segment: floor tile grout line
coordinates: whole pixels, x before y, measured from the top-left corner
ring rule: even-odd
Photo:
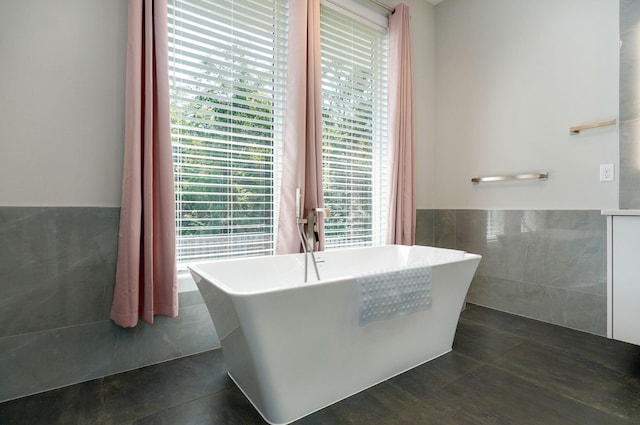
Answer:
[[[494,368],[510,375],[514,377],[522,380],[533,386],[549,391],[559,397],[573,401],[598,411],[609,416],[615,417],[627,421],[631,420],[631,418],[624,416],[622,416],[610,411],[604,410],[594,405],[564,393],[559,392],[556,390],[550,387],[531,380],[514,372],[499,366],[495,364],[487,364],[487,366]]]
[[[551,344],[545,344],[535,340],[528,338],[515,346],[510,348],[500,355],[485,363],[487,366],[492,367],[524,381],[539,388],[545,389],[561,397],[574,401],[608,415],[625,420],[630,420],[630,417],[622,416],[611,411],[604,410],[585,401],[557,391],[557,390],[551,387],[529,379],[525,376],[518,374],[514,371],[505,368],[496,363],[499,360],[509,353],[525,343],[536,345],[551,352],[566,355],[572,354],[576,355],[576,353],[566,349],[559,348]],[[603,367],[610,369],[606,365],[596,362]]]
[[[105,381],[112,379],[117,381],[119,375],[134,375],[139,371],[161,368],[164,368],[168,366],[172,363],[185,361],[194,356],[206,353],[214,350],[207,350],[200,353],[192,355],[184,356],[180,358],[158,363],[140,368],[134,369],[103,377],[96,379],[101,379],[103,404],[105,412],[105,418],[107,418],[107,414],[106,409],[108,400],[106,396],[107,392],[105,388]],[[135,421],[141,420],[147,417],[169,409],[175,408],[184,404],[189,403],[204,398],[209,397],[224,391],[236,388],[235,384],[228,377],[225,372],[225,378],[229,381],[229,385],[222,386],[212,391],[207,391],[194,394],[194,397],[172,404],[168,404],[162,407],[161,409],[151,412],[140,418],[136,417]]]
[[[616,366],[608,362],[601,361],[588,356],[579,349],[569,347],[559,346],[551,341],[541,341],[535,338],[527,337],[519,337],[524,339],[524,340],[504,352],[495,358],[491,360],[490,364],[501,358],[513,350],[525,343],[528,343],[537,346],[554,353],[562,355],[578,357],[585,361],[592,362],[614,373],[621,373],[624,377],[626,374],[620,371]],[[506,332],[508,334],[514,335],[518,336],[519,335]]]
[[[215,391],[205,394],[199,395],[188,400],[172,405],[165,406],[146,415],[135,419],[134,424],[145,419],[176,408],[205,399],[214,395],[221,393],[225,391],[232,391],[238,388],[234,386],[230,387],[220,388],[219,390]]]
[[[519,334],[511,332],[488,325],[477,321],[464,318],[461,317],[459,320],[460,321],[468,323],[473,323],[473,324],[483,328],[488,329],[492,331],[496,331],[502,334],[510,335],[519,339],[526,340],[530,340],[529,336],[523,336]],[[454,341],[455,343],[455,336]]]
[[[440,391],[477,371],[479,369],[487,364],[484,362],[454,351],[450,352],[455,355],[463,357],[476,363],[471,369],[456,377],[450,381],[433,389],[435,391]],[[387,382],[396,388],[401,390],[406,393],[410,396],[412,400],[412,404],[420,404],[421,399],[415,396],[410,392],[406,390],[402,387],[393,382],[392,383],[393,378],[387,381]]]
[[[386,382],[392,386],[397,390],[399,390],[408,395],[411,400],[411,404],[413,404],[417,403],[421,400],[413,394],[402,387],[393,382],[392,383],[394,377],[386,381],[384,382]],[[399,374],[395,377],[400,376]]]
[[[524,316],[518,315],[513,313],[498,311],[501,313],[514,316],[521,319],[532,321],[534,322],[536,326],[544,325],[558,328],[564,331],[569,331],[578,333],[585,337],[591,337],[602,338],[606,340],[609,339],[601,335],[594,334],[577,329],[567,327],[548,322],[543,321]],[[469,323],[473,323],[482,327],[494,330],[520,338],[532,341],[547,346],[555,346],[555,344],[551,342],[547,343],[542,343],[533,337],[529,336],[524,336],[521,334],[506,330],[502,328],[469,318],[465,318],[461,316],[459,320]],[[477,306],[488,309],[488,307],[481,306]]]

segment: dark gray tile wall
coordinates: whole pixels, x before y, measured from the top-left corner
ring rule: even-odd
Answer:
[[[421,210],[417,217],[432,217],[417,221],[416,240],[423,244],[459,249],[479,254],[483,257],[468,293],[468,302],[600,335],[606,335],[606,222],[600,211],[578,210]]]
[[[619,207],[623,208],[640,209],[640,165],[637,160],[640,149],[640,58],[638,52],[640,40],[640,3],[636,0],[620,0],[620,38],[621,42],[620,55],[619,108],[620,119],[619,154],[620,158],[619,187]]]
[[[435,215],[434,210],[416,210],[416,238],[415,243],[418,245],[423,245],[432,246],[434,243],[434,217]]]
[[[115,273],[119,208],[13,208],[5,207],[0,209],[0,272],[0,337],[108,319]]]
[[[119,215],[119,208],[51,207],[0,207],[0,331],[0,401],[59,387],[208,350],[218,346],[216,334],[201,296],[197,291],[180,294],[180,311],[177,320],[158,316],[152,326],[142,322],[134,329],[121,329],[108,319],[114,285]]]
[[[24,208],[0,207],[0,315],[0,401],[59,387],[211,349],[218,346],[216,333],[198,291],[180,294],[181,309],[178,319],[159,317],[152,326],[142,323],[134,329],[120,329],[108,319],[113,287],[117,246],[118,208]],[[601,335],[605,333],[606,305],[606,223],[598,211],[418,210],[417,215],[416,243],[455,248],[482,254],[483,258],[469,293],[469,302]]]

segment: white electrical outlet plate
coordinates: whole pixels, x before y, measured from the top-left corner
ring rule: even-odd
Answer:
[[[614,175],[614,164],[601,164],[600,167],[600,181],[603,182],[607,182],[614,181],[615,176]]]

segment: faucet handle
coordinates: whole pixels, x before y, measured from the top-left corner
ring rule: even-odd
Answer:
[[[325,208],[314,208],[313,211],[323,213],[325,219],[330,217],[331,216],[331,212],[329,209]]]

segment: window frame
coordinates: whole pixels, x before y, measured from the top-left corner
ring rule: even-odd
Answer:
[[[271,99],[275,103],[279,103],[278,112],[274,112],[273,123],[271,153],[265,155],[271,157],[270,182],[270,197],[272,201],[269,208],[268,231],[260,234],[268,236],[269,249],[256,250],[242,249],[233,240],[232,234],[227,237],[226,248],[216,252],[191,255],[182,255],[185,245],[185,236],[181,233],[185,228],[184,207],[185,203],[182,178],[189,177],[189,172],[183,172],[185,153],[183,142],[185,138],[179,132],[187,130],[176,123],[174,96],[176,98],[176,56],[170,59],[170,70],[172,106],[172,136],[180,142],[173,143],[176,168],[176,194],[177,260],[182,270],[188,263],[212,259],[260,255],[274,255],[280,199],[279,189],[282,172],[282,146],[285,119],[284,112],[286,77],[286,17],[284,23],[280,19],[274,27],[274,31],[283,31],[278,36],[274,35],[274,49],[278,49],[275,61],[281,64],[271,73],[274,79],[280,79]],[[370,239],[353,243],[333,243],[330,236],[326,249],[362,246],[380,245],[384,244],[386,233],[386,213],[388,177],[386,124],[386,91],[382,99],[376,100],[377,112],[373,121],[379,127],[371,130],[376,132],[377,141],[370,150],[371,158],[369,181],[371,202],[368,232],[372,233]],[[251,5],[262,3],[279,4],[278,14],[282,12],[282,6],[287,0],[217,0],[213,3],[209,0],[169,0],[169,8],[175,15],[169,17],[170,45],[170,55],[176,55],[178,47],[176,24],[177,20],[176,5],[189,3],[194,5],[191,12],[204,11],[207,6],[220,7],[220,11],[208,13],[207,18],[197,25],[190,25],[187,30],[192,32],[199,29],[205,32],[192,47],[207,43],[221,45],[220,41],[211,40],[212,33],[218,34],[221,38],[230,38],[236,30],[228,28],[220,30],[212,20],[213,16],[223,20],[228,12],[234,12],[233,8],[222,6],[236,2]],[[364,21],[351,12],[333,4],[323,1],[321,5],[321,22],[323,13],[340,14],[344,20],[353,20],[353,26],[362,26]],[[325,206],[335,211],[332,218],[327,219],[325,228],[330,230],[336,221],[350,218],[339,213],[340,208],[333,203],[331,196],[325,198]],[[384,47],[386,56],[386,29],[377,24],[365,23],[379,35],[382,31],[385,35]],[[260,37],[247,29],[239,31],[246,36],[240,44],[249,44],[248,39]],[[232,134],[235,127],[239,126],[231,113],[226,122],[230,124],[227,133]],[[191,117],[202,126],[209,125],[204,113],[202,117]],[[228,63],[230,68],[242,63],[242,60],[231,58]],[[220,182],[200,185],[205,189],[221,185]],[[386,58],[381,63],[386,84]],[[210,114],[208,119],[221,120],[220,114]],[[342,227],[354,229],[353,222],[344,222]],[[323,113],[323,145],[326,136],[324,117]],[[203,151],[215,152],[216,148],[210,146]],[[203,200],[201,203],[214,205],[215,202]],[[205,109],[204,100],[209,96],[203,96],[201,108]],[[215,59],[213,64],[222,66],[219,59]],[[331,160],[323,160],[323,169],[325,163],[330,164]],[[200,231],[207,226],[194,227]],[[244,116],[247,121],[253,120],[250,116]],[[238,112],[239,106],[235,104],[234,110]],[[323,190],[329,186],[323,182]],[[189,72],[198,68],[193,65]],[[356,183],[349,187],[356,187]]]

